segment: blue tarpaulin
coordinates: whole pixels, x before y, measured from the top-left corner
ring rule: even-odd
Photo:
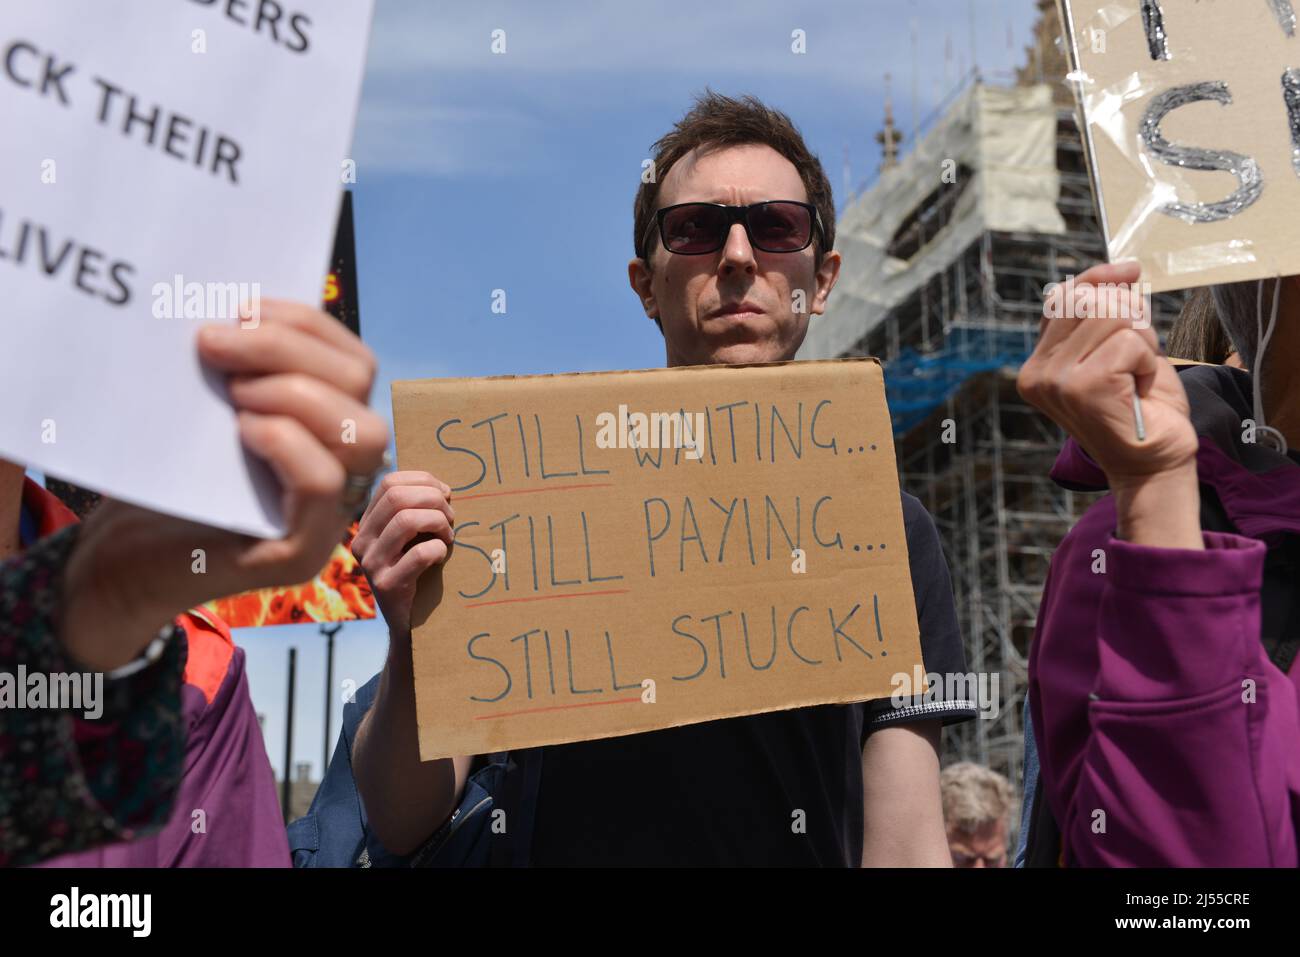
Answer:
[[[961,387],[965,381],[983,372],[1021,365],[1032,351],[1035,334],[1021,329],[972,328],[958,326],[951,329],[940,349],[923,354],[909,347],[902,350],[896,358],[885,366],[886,391],[895,436],[902,435],[923,421]]]

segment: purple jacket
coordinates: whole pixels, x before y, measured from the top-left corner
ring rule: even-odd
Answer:
[[[1300,666],[1285,674],[1272,664],[1261,641],[1261,593],[1266,546],[1273,547],[1287,534],[1300,535],[1300,465],[1260,444],[1242,443],[1242,421],[1250,417],[1249,376],[1223,367],[1194,367],[1181,372],[1201,441],[1197,460],[1200,483],[1214,490],[1238,535],[1204,532],[1206,552],[1138,546],[1114,538],[1115,508],[1109,496],[1092,506],[1060,544],[1051,562],[1030,657],[1030,698],[1045,797],[1060,828],[1066,862],[1086,866],[1297,866],[1300,823]],[[1105,475],[1071,439],[1058,459],[1051,477],[1073,490],[1105,489]]]
[[[291,863],[285,826],[277,798],[274,778],[248,689],[242,649],[235,646],[222,620],[196,609],[180,619],[186,630],[188,654],[181,694],[188,732],[183,774],[169,821],[162,829],[144,838],[59,857],[41,863],[42,867],[288,867]]]

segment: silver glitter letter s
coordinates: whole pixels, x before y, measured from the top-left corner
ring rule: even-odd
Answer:
[[[1283,94],[1288,116],[1288,124],[1293,146],[1292,159],[1293,167],[1297,175],[1300,176],[1300,70],[1292,68],[1285,71],[1282,78]]]
[[[1288,37],[1294,37],[1296,32],[1297,18],[1291,0],[1268,0],[1281,26]]]
[[[1161,134],[1160,124],[1167,115],[1178,108],[1198,101],[1211,100],[1226,105],[1233,103],[1226,82],[1203,82],[1170,89],[1154,98],[1141,121],[1140,136],[1147,149],[1163,163],[1193,170],[1231,172],[1238,180],[1241,186],[1228,197],[1217,202],[1189,204],[1178,202],[1166,204],[1160,208],[1161,212],[1193,224],[1220,221],[1236,215],[1257,201],[1263,190],[1263,179],[1257,163],[1253,158],[1227,150],[1208,150],[1172,144]]]
[[[1164,15],[1158,0],[1141,0],[1141,15],[1152,60],[1170,60],[1167,35],[1164,24]]]
[[[1171,59],[1163,11],[1159,0],[1140,0],[1140,11],[1150,54],[1152,60],[1167,60]],[[1296,36],[1297,17],[1291,0],[1266,0],[1272,9],[1281,27],[1288,37]]]

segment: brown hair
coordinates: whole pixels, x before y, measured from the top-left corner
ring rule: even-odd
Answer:
[[[807,201],[817,209],[825,241],[825,250],[814,239],[815,261],[819,267],[824,253],[834,247],[835,215],[831,186],[817,156],[809,151],[799,131],[785,113],[767,106],[753,96],[729,97],[707,90],[697,98],[691,110],[652,146],[654,181],[641,183],[634,202],[634,248],[637,256],[649,261],[651,244],[646,240],[658,208],[659,185],[674,163],[694,149],[709,150],[747,144],[767,145],[790,161],[798,171],[807,192]]]
[[[1167,354],[1173,357],[1214,364],[1223,364],[1233,349],[1233,345],[1223,327],[1211,288],[1203,287],[1196,289],[1187,299],[1169,334],[1166,349]]]

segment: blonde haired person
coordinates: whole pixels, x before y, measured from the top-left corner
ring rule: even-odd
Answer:
[[[1009,814],[1014,798],[1014,791],[1009,781],[1002,775],[984,766],[969,762],[960,762],[944,769],[940,776],[943,813],[948,842],[954,866],[959,868],[1006,867],[1008,852]]]

